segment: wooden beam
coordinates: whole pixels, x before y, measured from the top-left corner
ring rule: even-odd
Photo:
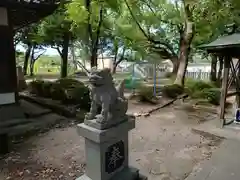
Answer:
[[[240,91],[240,78],[239,80],[240,74],[240,63],[239,65],[240,59],[238,59],[238,63],[236,68],[237,72],[236,77],[237,75],[236,84],[236,91],[239,92]],[[240,108],[240,94],[239,93],[236,95],[236,102],[237,100],[236,104],[237,102],[237,108]]]
[[[240,95],[240,91],[238,92],[233,92],[227,93],[226,97],[228,98],[229,97],[237,95]]]
[[[225,56],[224,63],[224,71],[222,85],[221,93],[220,106],[220,127],[222,128],[224,126],[225,122],[225,113],[226,103],[227,89],[229,74],[230,65],[231,57],[229,56]]]

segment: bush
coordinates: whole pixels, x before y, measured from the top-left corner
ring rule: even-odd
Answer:
[[[67,97],[66,96],[66,92],[65,94],[66,90],[67,90],[77,87],[81,86],[85,86],[83,85],[85,84],[77,80],[68,78],[62,78],[64,79],[60,79],[54,82],[51,89],[52,99],[57,100],[65,101]]]
[[[74,79],[70,79],[64,78],[66,79],[60,79],[54,82],[50,82],[38,80],[32,81],[29,85],[29,89],[31,93],[36,95],[40,97],[50,98],[54,100],[58,100],[65,104],[78,104],[80,108],[84,109],[89,110],[90,106],[90,102],[89,89],[81,82]]]
[[[165,86],[162,88],[162,92],[163,96],[170,98],[175,98],[180,95],[184,93],[184,88],[176,84],[172,84],[174,85],[169,85]]]
[[[192,98],[202,99],[206,99],[208,103],[209,102],[211,104],[215,105],[219,105],[220,103],[221,92],[220,89],[216,88],[211,88],[209,89],[204,89],[203,91],[199,91],[193,94]]]
[[[201,91],[205,89],[216,88],[216,87],[212,82],[208,82],[200,80],[196,80],[188,79],[186,82],[185,86],[186,88],[186,92],[191,96],[199,91]]]
[[[204,99],[209,103],[215,105],[219,105],[220,99],[221,94],[220,89],[217,88],[216,84],[215,84],[212,82],[207,82],[200,80],[196,80],[188,79],[186,82],[186,88],[185,90],[188,95],[192,98],[197,99]]]
[[[207,98],[208,102],[215,105],[219,105],[220,103],[221,96],[221,92],[220,89],[214,88],[210,88],[212,89],[208,89],[204,90],[205,97]]]
[[[131,78],[127,78],[129,79],[124,79],[125,87],[127,89],[140,89],[142,86],[142,80],[134,80],[133,82]]]
[[[43,96],[43,85],[45,82],[41,80],[35,80],[31,82],[28,84],[28,86],[29,92],[38,96]]]
[[[53,83],[51,82],[44,82],[42,85],[42,96],[48,98],[50,98],[52,94],[51,91],[51,87],[52,89]]]
[[[72,104],[79,104],[81,109],[82,108],[88,110],[90,109],[90,104],[91,102],[89,94],[89,90],[88,87],[80,85],[73,88],[69,89],[68,89],[64,92],[65,94],[65,99],[62,100],[63,103]]]
[[[64,89],[59,82],[55,82],[52,84],[51,91],[51,98],[54,100],[62,100],[65,96],[65,92],[64,92],[65,90]]]
[[[140,88],[139,86],[138,95],[139,101],[144,102],[153,102],[153,97],[154,99],[153,93],[153,89],[152,87],[142,86]]]
[[[58,80],[57,79],[56,83],[59,83],[62,88],[66,89],[78,86],[84,86],[84,83],[74,79],[67,78],[63,78]]]

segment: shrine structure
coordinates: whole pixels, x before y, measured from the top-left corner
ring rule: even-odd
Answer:
[[[240,50],[240,33],[236,30],[238,29],[235,24],[230,24],[232,25],[227,25],[228,31],[226,35],[220,37],[214,41],[208,44],[204,45],[201,46],[201,48],[205,49],[208,53],[213,54],[219,57],[223,57],[224,61],[224,65],[223,69],[221,93],[220,106],[220,114],[219,116],[220,120],[218,123],[219,127],[223,128],[223,126],[231,124],[235,121],[240,121],[239,117],[236,117],[239,113],[240,107]],[[235,102],[236,106],[234,110],[236,112],[234,118],[227,120],[225,116],[226,108],[226,101],[227,97],[231,97],[232,96],[236,96]],[[233,87],[232,85],[234,85],[234,89]]]
[[[8,130],[4,129],[2,126],[13,119],[20,118],[24,118],[24,113],[21,109],[18,103],[18,87],[16,69],[15,51],[13,38],[16,31],[25,26],[38,21],[54,12],[57,8],[60,0],[1,0],[0,3],[0,55],[1,53],[0,62],[0,153],[4,153],[7,149]]]

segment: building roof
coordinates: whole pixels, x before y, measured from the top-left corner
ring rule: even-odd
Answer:
[[[9,14],[10,22],[15,30],[27,25],[38,21],[44,17],[45,17],[51,14],[57,9],[59,2],[59,0],[0,0],[0,7],[6,7],[10,10]]]
[[[233,34],[220,37],[212,42],[211,43],[200,46],[200,48],[206,49],[209,50],[220,49],[237,48],[239,47],[240,49],[240,33],[235,33]]]

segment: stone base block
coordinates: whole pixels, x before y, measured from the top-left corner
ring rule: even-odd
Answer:
[[[126,121],[128,121],[128,117],[123,117],[125,118],[117,118],[113,120],[115,121],[111,121],[107,123],[103,124],[102,124],[98,122],[97,123],[97,119],[91,120],[85,120],[84,123],[85,124],[89,126],[97,129],[102,130],[108,129],[118,125]]]
[[[146,180],[148,179],[144,176],[139,174],[139,170],[135,168],[129,167],[131,168],[126,168],[124,169],[120,172],[119,172],[109,179],[110,180]],[[76,179],[77,180],[92,180],[92,179],[88,177],[88,176],[84,174],[84,175]]]

